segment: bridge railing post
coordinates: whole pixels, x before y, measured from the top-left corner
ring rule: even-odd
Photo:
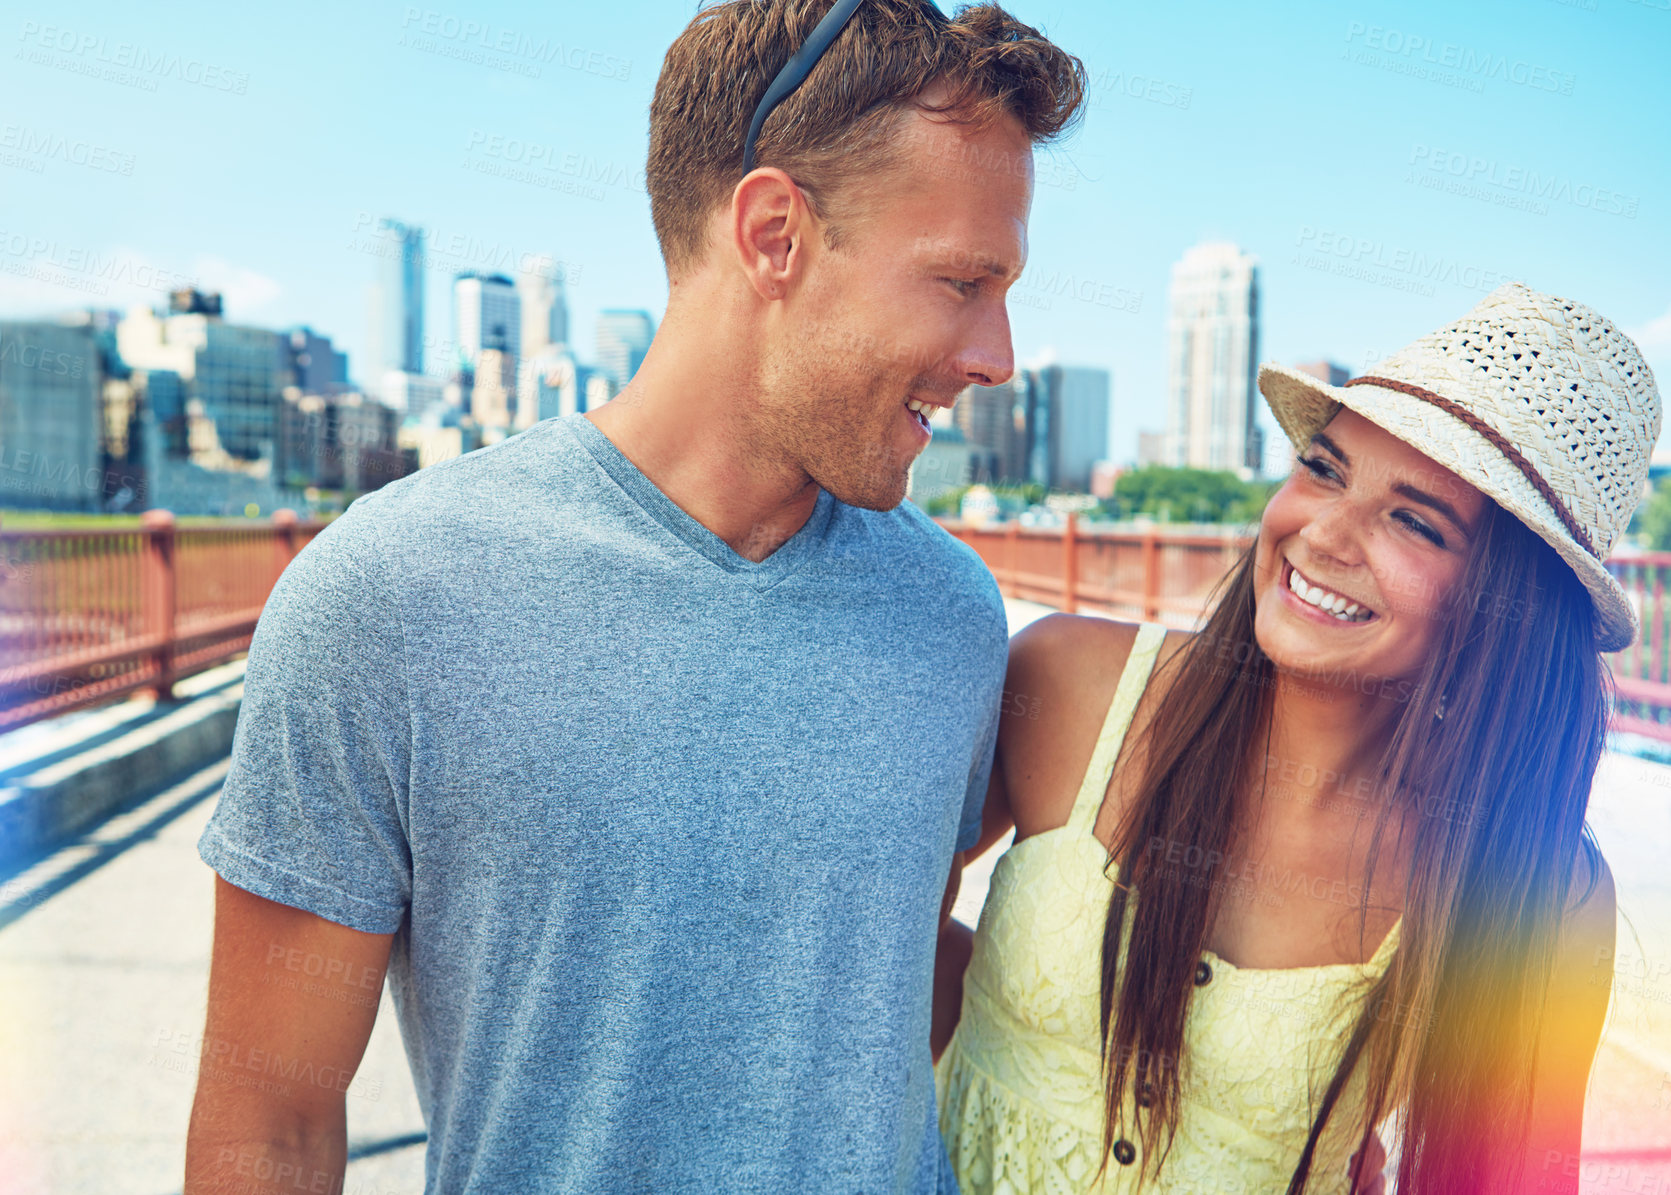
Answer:
[[[153,664],[156,680],[150,687],[159,701],[173,700],[177,602],[176,529],[173,513],[166,510],[148,510],[141,515],[141,530],[145,537],[143,561],[143,610],[147,634],[157,638]]]

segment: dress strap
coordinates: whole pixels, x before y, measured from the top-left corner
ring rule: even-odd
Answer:
[[[1141,694],[1146,686],[1167,628],[1157,623],[1145,622],[1140,625],[1117,686],[1071,813],[1068,825],[1089,832],[1093,829],[1105,795],[1114,764]]]

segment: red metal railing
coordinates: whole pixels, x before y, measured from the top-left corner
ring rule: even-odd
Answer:
[[[242,520],[178,528],[168,511],[146,512],[139,526],[122,529],[0,530],[0,731],[147,688],[166,700],[176,681],[246,651],[257,619],[279,573],[325,522],[300,522],[293,512],[280,510],[268,524]]]
[[[1203,615],[1211,589],[1252,540],[1229,529],[1220,534],[1177,531],[1156,527],[1141,531],[1081,527],[1071,514],[1062,528],[1026,528],[1012,522],[996,526],[977,526],[941,519],[946,530],[975,549],[992,572],[1005,596],[1029,600],[1071,612],[1086,611],[1189,628]],[[1671,573],[1671,551],[1610,558],[1605,564],[1620,582],[1640,618],[1641,632],[1636,643],[1606,656],[1615,681],[1617,699],[1613,716],[1613,729],[1671,742],[1671,612],[1666,603],[1667,578]]]

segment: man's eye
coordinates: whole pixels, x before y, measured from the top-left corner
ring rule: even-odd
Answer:
[[[979,285],[979,280],[962,279],[950,277],[945,277],[941,280],[950,284],[962,294],[967,296],[977,292]]]

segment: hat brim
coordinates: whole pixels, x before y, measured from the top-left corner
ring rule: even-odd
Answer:
[[[1312,436],[1326,425],[1342,407],[1350,409],[1405,442],[1485,494],[1522,521],[1560,554],[1590,593],[1595,614],[1595,644],[1598,651],[1615,651],[1630,645],[1638,635],[1637,617],[1624,590],[1608,570],[1573,538],[1552,506],[1511,462],[1485,438],[1456,417],[1419,398],[1377,385],[1333,386],[1299,370],[1273,363],[1260,366],[1257,383],[1280,427],[1299,451],[1308,447]],[[1517,445],[1537,466],[1536,451],[1531,446]]]

